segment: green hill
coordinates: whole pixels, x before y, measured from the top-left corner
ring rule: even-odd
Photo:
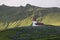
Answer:
[[[60,8],[54,7],[50,8],[46,8],[38,7],[28,4],[25,6],[15,7],[11,7],[4,5],[0,6],[0,30],[6,29],[9,28],[19,27],[24,26],[30,26],[32,23],[32,19],[35,13],[36,15],[36,12],[38,17],[37,19],[39,22],[40,20],[41,16],[40,18],[41,14],[40,16],[41,13],[43,18],[42,22],[47,25],[51,25],[60,26]]]
[[[14,28],[1,31],[0,32],[0,40],[60,40],[60,27],[56,26],[50,26],[46,25],[48,26],[38,26],[34,27],[30,26],[25,27],[27,26],[23,27],[18,28],[20,27],[17,28]]]

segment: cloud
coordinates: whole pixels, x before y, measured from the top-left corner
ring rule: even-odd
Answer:
[[[60,7],[60,0],[0,0],[0,4],[5,4],[11,6],[18,6],[23,5],[23,6],[27,4],[30,4],[43,7]]]

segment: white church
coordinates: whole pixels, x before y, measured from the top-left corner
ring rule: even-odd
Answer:
[[[33,17],[32,26],[43,26],[44,24],[45,23],[40,23],[37,21],[35,16]]]

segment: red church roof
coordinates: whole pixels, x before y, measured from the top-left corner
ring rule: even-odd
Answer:
[[[36,23],[36,25],[45,25],[42,23]]]

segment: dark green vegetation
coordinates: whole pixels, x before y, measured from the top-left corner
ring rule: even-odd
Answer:
[[[26,26],[28,27],[23,27],[10,29],[5,30],[1,31],[0,32],[0,40],[60,40],[60,27],[56,26],[50,26],[46,25],[48,26],[39,26],[35,27],[29,26],[30,27]]]
[[[22,26],[30,26],[32,24],[32,19],[34,14],[36,14],[38,17],[37,20],[40,21],[41,16],[42,16],[43,20],[42,20],[43,23],[48,25],[55,25],[55,26],[60,26],[60,8],[57,8],[57,7],[52,7],[52,8],[42,8],[42,7],[36,7],[36,6],[33,6],[28,4],[25,7],[24,6],[20,6],[20,7],[9,7],[10,6],[2,5],[2,6],[0,6],[0,30],[7,29],[7,28],[22,27]],[[41,15],[42,14],[42,15]]]

